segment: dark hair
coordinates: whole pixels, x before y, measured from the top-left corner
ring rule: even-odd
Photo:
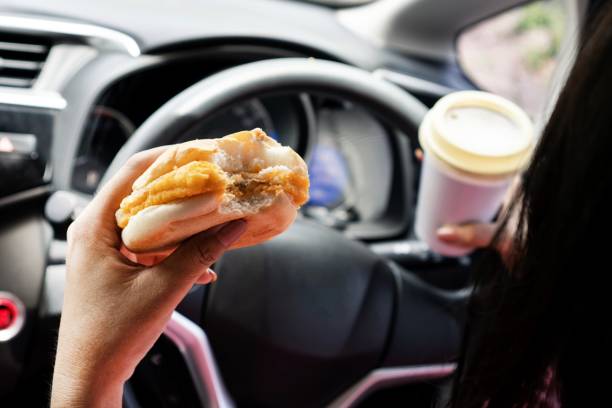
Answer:
[[[600,9],[597,17],[585,35],[574,66],[561,93],[511,207],[502,218],[502,226],[508,225],[512,214],[519,214],[510,266],[506,266],[491,252],[477,271],[462,356],[459,364],[450,405],[455,408],[512,407],[552,407],[551,397],[560,401],[562,407],[596,407],[609,399],[607,386],[611,376],[612,320],[611,311],[612,245],[612,6],[608,4]]]

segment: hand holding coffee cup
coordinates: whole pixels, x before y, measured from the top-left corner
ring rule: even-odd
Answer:
[[[492,220],[499,209],[503,199],[515,176],[526,163],[533,149],[534,139],[533,125],[524,111],[511,102],[501,97],[484,92],[468,91],[450,94],[438,101],[426,116],[419,130],[419,137],[424,154],[415,224],[416,235],[427,243],[434,252],[449,256],[462,256],[474,249],[441,241],[436,231],[444,225],[457,225],[465,223],[484,223]]]

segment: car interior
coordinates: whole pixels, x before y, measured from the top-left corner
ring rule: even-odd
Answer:
[[[135,153],[153,147],[195,139],[214,138],[245,129],[262,128],[276,140],[295,149],[307,161],[311,178],[310,199],[289,231],[260,245],[228,252],[213,266],[220,279],[212,285],[194,286],[176,310],[163,335],[141,363],[124,388],[124,407],[306,407],[433,406],[447,397],[460,351],[470,285],[470,272],[480,253],[452,258],[435,254],[413,234],[414,207],[419,193],[418,127],[427,111],[440,98],[455,91],[477,89],[496,91],[468,72],[458,46],[469,29],[511,12],[536,14],[552,3],[563,12],[564,35],[558,40],[558,49],[571,49],[590,9],[600,2],[582,0],[182,0],[104,0],[4,0],[0,2],[0,362],[0,406],[47,406],[66,274],[66,230],[102,184]],[[520,21],[526,27],[549,20],[538,16]],[[485,41],[479,42],[472,55],[485,53]],[[555,73],[546,85],[554,93]],[[538,42],[538,35],[531,33],[527,42]]]

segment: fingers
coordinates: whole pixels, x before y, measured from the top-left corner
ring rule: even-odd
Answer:
[[[193,281],[192,284],[198,279],[207,272],[209,267],[235,242],[239,239],[246,229],[246,222],[242,220],[237,220],[224,225],[220,230],[213,234],[208,231],[197,235],[193,237],[179,247],[174,253],[161,263],[155,267],[161,275],[170,277],[172,280],[181,277]]]
[[[438,239],[446,243],[463,247],[476,248],[480,248],[487,247],[491,242],[497,229],[497,225],[490,223],[484,223],[482,224],[450,225],[444,226],[437,230],[437,235]]]
[[[138,264],[144,266],[152,266],[157,264],[161,262],[169,256],[176,248],[172,248],[168,250],[151,254],[141,254],[133,253],[122,244],[120,247],[119,252],[126,258],[133,263]]]
[[[498,225],[491,223],[483,224],[451,225],[444,226],[437,231],[438,239],[448,244],[469,248],[484,248],[489,246],[497,233]],[[499,236],[495,243],[495,249],[508,266],[512,262],[513,240],[507,229],[501,230]]]

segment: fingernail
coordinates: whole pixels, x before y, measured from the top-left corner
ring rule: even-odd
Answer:
[[[207,272],[210,276],[211,274],[211,279],[210,283],[217,281],[218,277],[218,276],[215,271],[210,268],[208,268]]]
[[[245,232],[247,224],[244,220],[237,220],[229,223],[222,228],[216,235],[217,239],[225,246],[228,247],[239,239],[241,235]]]
[[[436,233],[439,239],[448,240],[452,240],[456,239],[456,230],[454,227],[448,226],[443,226],[436,231]]]

